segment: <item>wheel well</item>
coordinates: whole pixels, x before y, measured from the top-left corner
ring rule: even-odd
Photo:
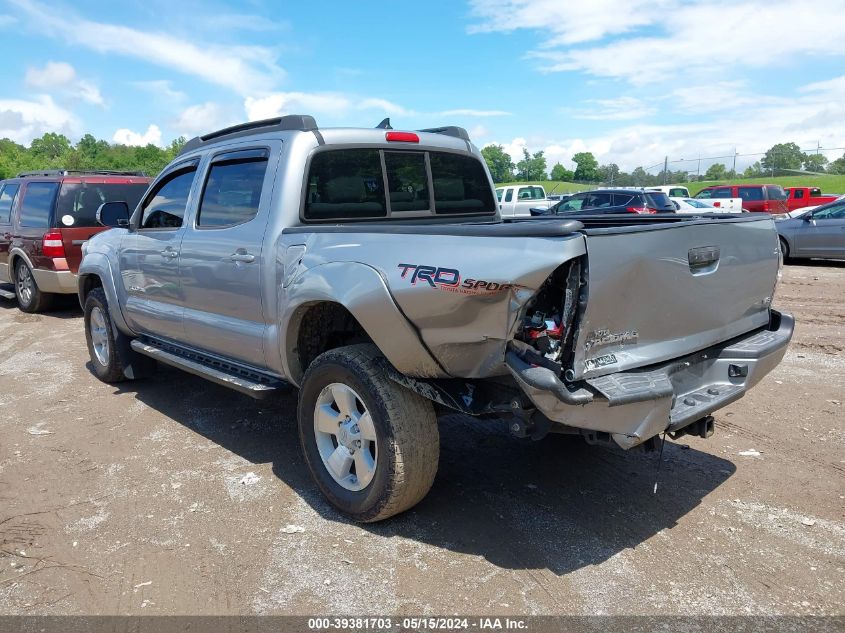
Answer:
[[[785,258],[791,248],[791,246],[789,242],[784,236],[780,235],[778,236],[779,240],[779,247],[781,243],[786,245],[786,252],[781,253]]]
[[[103,287],[102,280],[96,275],[86,275],[82,278],[81,291],[81,303],[84,305],[85,300],[90,292],[97,287]]]
[[[291,377],[299,380],[311,362],[321,354],[329,350],[348,345],[373,341],[354,316],[342,305],[334,302],[321,302],[301,307],[297,314],[298,329],[294,340],[296,346],[292,354],[290,371],[296,375]],[[292,366],[298,363],[298,367]]]

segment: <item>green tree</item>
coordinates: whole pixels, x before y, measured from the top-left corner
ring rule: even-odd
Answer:
[[[539,151],[531,155],[526,148],[523,148],[523,160],[519,161],[516,166],[517,173],[519,180],[526,181],[547,180],[546,167],[546,161],[543,151]]]
[[[635,186],[646,186],[650,184],[650,176],[643,167],[639,166],[632,171],[631,176],[632,184]]]
[[[513,174],[514,164],[509,154],[505,152],[503,146],[499,145],[490,145],[481,149],[481,153],[487,164],[494,182],[499,183],[509,181],[513,179]],[[168,149],[174,151],[174,154],[179,152],[174,145],[179,139],[171,144]],[[181,139],[183,145],[185,139]]]
[[[610,184],[611,183],[617,184],[621,173],[618,165],[612,163],[610,164],[602,165],[598,168],[599,180],[604,183]]]
[[[34,139],[31,144],[30,149],[34,157],[46,161],[52,166],[59,159],[63,157],[70,152],[71,148],[70,140],[63,135],[52,133],[46,133],[40,138]]]
[[[579,152],[572,157],[572,161],[576,164],[576,169],[574,173],[574,178],[576,181],[591,182],[598,182],[600,179],[598,168],[599,166],[597,161],[591,152]]]
[[[843,156],[831,162],[827,169],[828,173],[835,174],[841,174],[845,175],[845,152]]]
[[[561,163],[557,163],[552,167],[551,174],[551,180],[556,181],[572,181],[574,178],[574,173],[570,170],[566,169]]]
[[[824,155],[818,154],[807,154],[805,156],[803,165],[805,170],[813,172],[824,172],[825,168],[828,163],[828,159]]]
[[[800,170],[806,156],[800,149],[798,145],[792,142],[775,144],[768,150],[761,162],[763,168],[767,171],[772,172],[776,172],[780,170]]]
[[[743,175],[744,178],[750,178],[759,177],[763,175],[763,169],[760,162],[758,161],[751,165],[744,170]]]
[[[705,180],[725,180],[728,176],[728,172],[725,165],[721,163],[714,163],[709,167],[705,173]]]

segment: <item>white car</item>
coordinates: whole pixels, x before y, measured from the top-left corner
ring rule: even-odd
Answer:
[[[531,217],[530,208],[548,208],[552,202],[547,199],[545,190],[541,185],[524,185],[496,187],[496,193],[499,204],[501,217],[505,218],[516,217]]]
[[[717,213],[741,213],[741,209],[716,208],[713,204],[706,201],[693,198],[683,197],[670,197],[670,199],[675,205],[677,213],[688,214]]]

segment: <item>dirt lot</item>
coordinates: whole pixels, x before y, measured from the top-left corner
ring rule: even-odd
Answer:
[[[441,421],[442,463],[432,492],[416,509],[380,525],[360,526],[346,522],[324,503],[300,460],[295,428],[295,393],[263,405],[179,371],[163,368],[153,380],[114,387],[99,383],[88,370],[80,312],[70,300],[64,311],[37,316],[20,313],[12,301],[0,303],[0,613],[143,614],[361,613],[576,614],[843,614],[845,591],[845,265],[788,266],[775,303],[798,317],[796,336],[783,364],[743,400],[718,413],[716,437],[667,444],[659,494],[652,495],[657,456],[600,449],[562,438],[524,444],[509,437],[504,423],[453,417]],[[286,533],[287,525],[302,526],[303,532]]]

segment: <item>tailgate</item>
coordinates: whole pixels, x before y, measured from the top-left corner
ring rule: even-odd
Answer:
[[[669,360],[727,340],[768,324],[769,310],[778,269],[778,239],[770,217],[704,220],[674,224],[587,230],[588,297],[575,342],[573,364],[574,378],[598,376]]]

